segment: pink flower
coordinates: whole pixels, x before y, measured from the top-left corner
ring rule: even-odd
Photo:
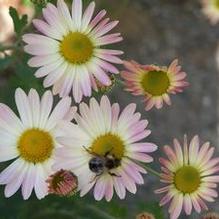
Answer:
[[[160,176],[162,182],[166,184],[166,186],[160,189],[156,190],[156,193],[165,193],[165,196],[161,199],[160,204],[162,206],[170,202],[169,212],[172,219],[178,218],[183,209],[187,215],[191,215],[193,207],[199,214],[203,208],[204,209],[207,210],[208,208],[205,202],[213,202],[218,195],[216,188],[219,181],[219,175],[214,175],[219,172],[219,158],[212,158],[215,148],[211,147],[210,146],[209,142],[204,143],[200,148],[199,138],[197,135],[193,138],[188,146],[186,137],[185,135],[184,143],[182,147],[178,141],[179,140],[174,139],[174,150],[169,146],[164,146],[164,151],[168,158],[160,158],[161,168],[162,172]]]
[[[57,7],[49,2],[43,12],[44,21],[39,19],[32,20],[34,25],[41,34],[25,34],[22,40],[28,44],[23,48],[26,52],[34,56],[28,63],[31,67],[39,67],[35,74],[37,78],[46,77],[43,84],[45,88],[53,86],[53,95],[59,94],[60,97],[68,96],[72,89],[74,100],[80,102],[83,96],[91,97],[92,89],[96,89],[96,80],[106,86],[111,86],[111,80],[107,73],[118,74],[119,70],[113,65],[123,63],[118,56],[124,53],[118,50],[104,49],[100,47],[122,41],[120,33],[108,34],[118,23],[118,21],[109,21],[109,18],[104,18],[106,11],[102,10],[93,18],[95,3],[92,1],[82,14],[82,0],[74,0],[72,4],[72,11],[71,15],[68,8],[63,0],[57,0]]]
[[[57,138],[57,141],[63,146],[56,149],[56,161],[54,167],[56,170],[61,168],[70,170],[78,176],[80,195],[83,196],[89,192],[94,186],[94,199],[99,200],[105,198],[108,202],[113,198],[114,189],[120,199],[124,199],[126,194],[126,190],[134,194],[137,192],[136,184],[143,184],[144,182],[141,173],[146,173],[145,169],[138,162],[150,163],[154,159],[147,154],[153,152],[158,148],[153,143],[139,142],[152,133],[146,129],[148,121],[140,119],[141,115],[135,112],[136,104],[129,104],[120,114],[120,108],[118,103],[111,104],[107,97],[103,96],[99,104],[93,97],[90,101],[90,104],[81,103],[79,108],[81,113],[75,116],[76,124],[68,124],[63,122],[62,128],[66,133],[66,137]]]
[[[78,185],[78,181],[76,176],[70,171],[64,170],[62,169],[58,171],[50,176],[46,181],[48,184],[48,190],[49,194],[55,194],[61,196],[69,196],[74,195],[77,191]]]
[[[158,109],[162,108],[164,102],[169,105],[171,104],[169,94],[175,94],[179,92],[182,92],[184,87],[188,86],[188,84],[185,80],[186,76],[185,72],[181,71],[181,66],[178,65],[178,60],[174,60],[169,67],[161,67],[154,65],[141,65],[133,61],[125,61],[124,64],[127,70],[123,71],[121,75],[125,82],[125,90],[129,92],[136,96],[144,96],[144,101],[146,105],[145,110],[149,110],[155,106]]]

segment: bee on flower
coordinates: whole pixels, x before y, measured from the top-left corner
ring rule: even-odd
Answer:
[[[100,200],[104,198],[109,201],[113,198],[114,189],[120,199],[124,199],[126,195],[126,190],[134,194],[137,192],[136,184],[143,184],[144,180],[141,174],[145,174],[146,170],[140,165],[140,162],[149,163],[154,160],[148,153],[154,152],[157,148],[155,144],[147,142],[140,142],[152,132],[146,128],[149,121],[140,119],[141,115],[135,112],[136,104],[130,104],[122,112],[118,103],[111,104],[107,97],[103,96],[99,104],[95,98],[91,98],[88,106],[86,103],[81,103],[79,107],[79,113],[76,114],[75,119],[77,124],[62,122],[62,128],[67,135],[56,139],[63,146],[56,149],[56,161],[54,165],[54,169],[59,169],[61,168],[71,170],[78,178],[78,185],[81,197],[85,195],[94,187],[94,199]]]

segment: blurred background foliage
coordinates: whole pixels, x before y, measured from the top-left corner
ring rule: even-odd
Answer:
[[[125,51],[124,59],[135,59],[139,62],[147,64],[156,63],[162,65],[168,65],[173,59],[178,58],[184,69],[188,74],[188,80],[191,85],[184,93],[173,97],[173,105],[169,108],[167,107],[159,111],[155,110],[146,113],[140,98],[132,97],[128,92],[123,92],[118,83],[110,94],[112,101],[117,101],[123,106],[133,102],[137,103],[137,107],[143,117],[149,120],[149,126],[152,131],[149,141],[155,142],[161,149],[163,144],[170,144],[172,139],[176,137],[182,140],[183,134],[187,133],[190,137],[195,134],[200,134],[204,141],[209,140],[214,146],[218,146],[218,105],[218,72],[215,57],[219,34],[219,28],[211,26],[201,11],[201,5],[199,0],[100,0],[96,0],[97,10],[105,8],[108,12],[108,17],[121,21],[118,29],[124,37],[124,41],[115,47]],[[161,209],[158,205],[159,198],[152,192],[160,186],[159,181],[155,176],[145,175],[145,185],[140,186],[136,195],[128,194],[126,200],[119,200],[115,195],[110,204],[104,201],[96,202],[90,194],[81,199],[77,196],[62,198],[51,195],[40,201],[36,199],[34,194],[29,201],[22,201],[20,192],[7,200],[4,196],[4,187],[0,186],[0,219],[105,219],[135,219],[136,215],[144,211],[154,214],[156,219],[168,218],[166,209]],[[6,4],[5,10],[9,15],[9,7],[12,6],[8,23],[13,17],[16,34],[11,34],[2,41],[0,40],[0,101],[15,109],[14,92],[16,88],[20,87],[27,91],[31,88],[35,88],[38,92],[43,93],[42,79],[36,79],[34,75],[35,69],[28,67],[27,62],[30,56],[23,52],[23,44],[21,37],[23,33],[35,31],[31,24],[32,17],[41,17],[41,12],[46,0],[33,0],[34,4],[29,0],[0,0],[0,3]],[[155,169],[159,170],[158,160],[161,150],[155,153],[155,161],[152,165]],[[200,218],[196,213],[190,217],[182,215],[179,219]],[[0,16],[0,36],[6,32],[7,25],[2,29]],[[211,206],[211,210],[219,210],[218,201]],[[8,163],[0,164],[1,171]],[[47,2],[56,3],[56,0],[47,0]],[[83,0],[85,5],[92,0]],[[64,0],[70,4],[73,0]],[[4,8],[0,5],[0,12]],[[24,14],[28,13],[28,19]]]

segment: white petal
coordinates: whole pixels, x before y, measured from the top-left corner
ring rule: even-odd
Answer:
[[[28,61],[28,65],[32,67],[38,67],[46,65],[53,63],[54,65],[60,58],[60,54],[58,53],[53,53],[55,54],[51,54],[42,56],[37,56],[33,57]]]
[[[43,84],[45,88],[49,87],[55,83],[62,77],[64,73],[67,68],[68,64],[65,62],[63,62],[60,66],[55,69],[55,70],[48,74],[43,83]]]
[[[51,91],[46,91],[42,97],[40,111],[40,118],[39,127],[44,128],[47,121],[49,115],[52,109],[53,101],[53,97]]]
[[[37,44],[33,44],[24,46],[24,51],[32,55],[37,55],[37,56],[53,54],[58,52],[59,50],[59,43],[55,42],[57,43],[51,44],[43,44],[41,45]]]
[[[101,176],[97,181],[94,189],[94,197],[97,201],[101,200],[104,196],[105,194],[106,184],[106,180],[105,176]]]
[[[124,185],[122,181],[121,177],[113,177],[113,182],[115,190],[120,199],[124,199],[126,194],[125,186]]]
[[[22,193],[24,200],[27,200],[30,196],[32,192],[35,182],[35,176],[36,178],[35,169],[36,169],[34,164],[30,163],[28,166],[28,168],[25,175],[22,185]]]
[[[24,160],[18,159],[16,160],[12,163],[4,170],[0,173],[0,184],[7,184],[11,182],[15,177],[16,179],[16,177],[18,173],[19,175],[22,170],[25,164]]]
[[[95,2],[91,2],[85,11],[83,15],[82,22],[82,28],[81,30],[82,32],[86,30],[90,22],[93,15],[95,6]]]
[[[20,172],[18,173],[17,171],[16,176],[11,182],[10,182],[6,185],[5,190],[5,196],[7,197],[11,197],[13,194],[17,192],[17,191],[20,187],[22,183],[28,167],[28,164],[25,164],[22,168]]]
[[[40,115],[40,99],[38,94],[36,90],[35,89],[31,89],[28,95],[28,97],[29,101],[32,114],[33,124],[34,127],[38,127],[39,123]]]
[[[86,67],[81,67],[81,72],[83,72],[80,77],[80,83],[81,89],[83,92],[84,96],[88,96],[87,97],[91,96],[91,86],[90,77],[88,71]]]
[[[73,85],[73,89],[72,90],[73,92],[73,96],[76,103],[80,103],[82,99],[82,90],[80,84],[80,73],[82,72],[79,72],[77,67],[75,67],[75,77]]]
[[[41,164],[38,164],[35,166],[36,170],[36,176],[35,183],[34,187],[37,198],[40,199],[44,198],[48,193],[47,182],[46,184],[47,176]]]
[[[74,23],[76,28],[77,28],[79,31],[81,27],[82,13],[82,0],[74,0],[72,4],[72,19]]]
[[[62,77],[54,86],[54,91],[57,95],[58,92],[60,97],[64,97],[68,96],[72,88],[75,75],[75,70],[73,69],[75,69],[72,65],[68,65],[67,69],[66,69],[65,73]],[[60,85],[59,83],[60,80]]]
[[[29,44],[33,44],[41,46],[44,45],[49,45],[54,46],[58,44],[58,41],[55,40],[51,38],[38,34],[24,34],[22,38],[24,42],[25,42]]]
[[[0,127],[1,127],[5,130],[6,130],[10,133],[12,133],[16,135],[22,132],[24,128],[24,127],[20,120],[10,108],[4,104],[0,103]]]
[[[111,109],[111,105],[109,100],[107,96],[104,96],[101,98],[100,105],[103,117],[103,120],[105,127],[106,132],[109,132],[111,127],[112,114]]]
[[[51,72],[58,68],[64,61],[64,59],[60,56],[58,60],[55,62],[53,62],[47,65],[43,66],[36,71],[35,74],[36,77],[39,78],[43,77],[47,75]]]
[[[71,103],[71,99],[70,97],[66,97],[62,99],[56,106],[50,116],[47,123],[46,124],[46,129],[50,130],[59,122],[60,122],[69,110],[70,108]]]
[[[25,93],[22,89],[18,88],[17,87],[15,94],[15,99],[18,111],[20,115],[22,121],[25,126],[32,127],[33,123],[32,118],[32,114],[30,104],[26,94]]]
[[[43,14],[43,15],[45,19],[48,23],[50,25],[51,29],[53,29],[61,35],[66,35],[69,31],[68,27],[62,19],[64,19],[60,15],[56,7],[51,4],[48,4],[48,6],[42,10]]]
[[[59,40],[63,39],[62,38],[62,34],[55,29],[50,26],[45,22],[41,20],[37,19],[35,19],[32,21],[35,27],[42,33],[48,36],[49,37]]]
[[[67,121],[72,121],[74,118],[77,111],[77,107],[71,107],[67,113],[65,115],[63,119]]]
[[[62,17],[64,21],[65,21],[68,26],[70,30],[73,30],[73,25],[71,16],[68,8],[64,1],[65,0],[58,0],[57,2],[57,6],[59,13]]]
[[[18,156],[19,156],[16,146],[17,145],[12,145],[8,147],[4,145],[5,146],[0,145],[0,162],[2,162],[10,160],[16,158]]]

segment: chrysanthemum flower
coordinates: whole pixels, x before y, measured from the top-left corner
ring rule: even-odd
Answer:
[[[53,85],[53,94],[59,94],[61,98],[67,96],[72,89],[75,102],[80,102],[83,96],[91,96],[92,87],[95,87],[95,79],[99,80],[104,85],[108,86],[112,83],[106,72],[116,74],[120,72],[112,63],[122,64],[122,60],[117,57],[123,53],[122,51],[106,49],[101,49],[101,46],[115,43],[122,40],[120,33],[106,34],[118,24],[118,20],[109,22],[109,18],[102,19],[106,13],[105,9],[101,11],[93,18],[95,3],[92,1],[82,15],[82,0],[74,0],[72,4],[72,15],[68,10],[67,6],[63,0],[57,0],[57,8],[49,2],[43,12],[43,16],[45,20],[34,19],[32,24],[44,35],[36,34],[25,34],[22,39],[28,44],[23,49],[28,53],[35,56],[27,63],[32,67],[40,67],[35,74],[36,77],[46,77],[44,81],[44,86],[49,87]]]
[[[212,158],[215,149],[209,145],[209,142],[207,142],[200,147],[198,135],[193,138],[188,147],[187,141],[185,136],[183,149],[177,139],[174,140],[174,151],[171,147],[167,146],[164,147],[165,154],[167,155],[168,159],[160,158],[160,162],[162,166],[161,182],[166,183],[166,186],[156,191],[158,193],[167,193],[162,199],[160,203],[162,206],[171,201],[169,212],[171,216],[171,219],[175,219],[178,218],[183,208],[187,215],[191,214],[193,207],[199,214],[203,208],[206,210],[208,209],[205,202],[213,202],[218,195],[217,191],[215,190],[219,181],[219,175],[215,175],[215,173],[219,172],[219,158]]]
[[[114,189],[120,198],[124,200],[126,193],[126,189],[132,193],[136,193],[136,184],[143,184],[144,181],[140,173],[146,173],[145,169],[140,166],[139,162],[143,162],[148,163],[153,161],[153,158],[147,154],[156,150],[157,146],[152,143],[142,142],[138,142],[150,135],[150,131],[146,129],[148,122],[147,120],[140,120],[140,113],[135,113],[136,105],[132,104],[128,105],[120,114],[120,108],[118,102],[111,105],[109,100],[106,96],[102,96],[100,104],[92,97],[89,106],[84,103],[80,103],[80,115],[76,114],[75,119],[78,125],[72,124],[71,125],[63,123],[63,129],[69,137],[62,137],[57,139],[63,147],[57,148],[56,157],[54,168],[58,169],[62,168],[72,170],[78,176],[80,195],[83,196],[87,193],[94,187],[94,196],[96,200],[100,200],[104,197],[109,202],[112,198]]]
[[[217,22],[218,24],[219,18],[219,0],[202,0],[203,4],[203,12],[209,19],[210,21],[214,26]]]
[[[185,81],[186,76],[185,72],[181,71],[181,66],[178,65],[178,60],[174,60],[169,67],[161,67],[154,65],[141,65],[134,61],[125,61],[124,66],[128,69],[122,72],[122,77],[125,81],[125,86],[126,86],[125,90],[130,92],[134,95],[139,96],[137,95],[144,96],[144,101],[146,105],[145,110],[149,110],[155,106],[158,109],[162,108],[164,102],[170,105],[171,103],[169,96],[169,94],[175,94],[178,92],[182,92],[184,87],[189,84]]]
[[[48,190],[49,194],[55,194],[61,196],[69,196],[74,195],[77,191],[78,185],[78,181],[76,176],[70,171],[65,170],[61,169],[50,176],[46,181],[48,184]]]
[[[71,98],[69,97],[63,98],[56,106],[52,112],[53,98],[52,93],[49,91],[45,92],[40,101],[37,91],[32,88],[27,96],[22,89],[18,88],[15,93],[15,99],[20,118],[17,117],[9,107],[1,103],[0,104],[0,136],[1,140],[0,145],[0,162],[16,159],[4,170],[0,174],[0,184],[5,184],[5,196],[8,197],[12,196],[21,186],[22,188],[22,194],[24,199],[28,199],[34,189],[38,199],[42,198],[48,193],[46,180],[51,173],[51,169],[54,159],[54,150],[58,145],[55,138],[62,135],[62,131],[58,127],[58,123],[62,120],[71,121],[77,108],[71,108]]]
[[[210,212],[201,217],[201,219],[219,219],[219,214],[218,213]]]

